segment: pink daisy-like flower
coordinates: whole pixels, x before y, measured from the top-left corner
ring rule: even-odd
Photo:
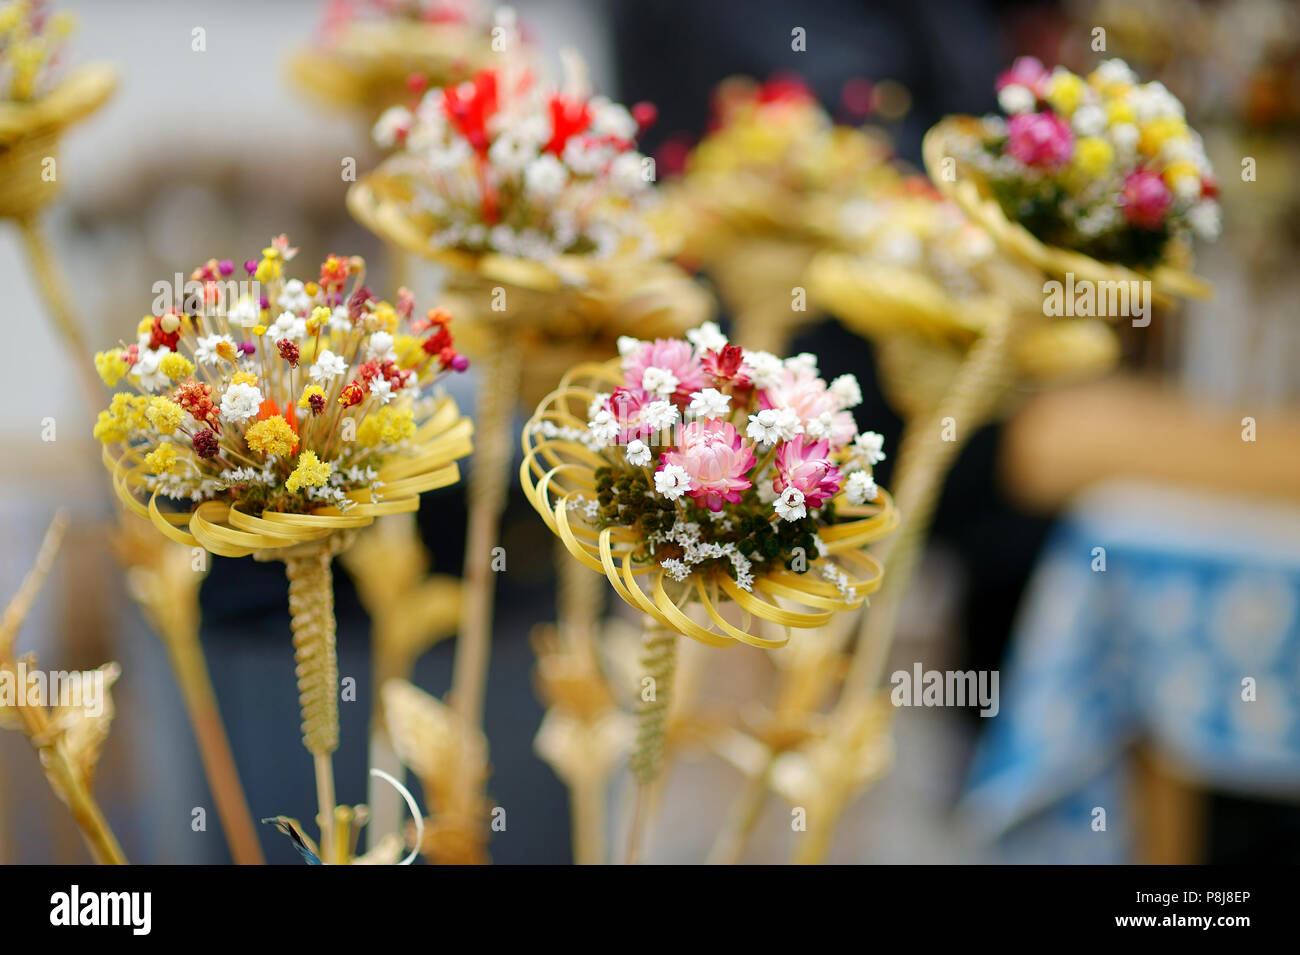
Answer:
[[[1161,227],[1173,199],[1172,194],[1158,174],[1144,170],[1132,172],[1126,179],[1123,191],[1122,203],[1127,221],[1143,229],[1155,230]]]
[[[690,479],[690,489],[687,493],[698,502],[715,512],[722,511],[724,502],[737,503],[741,501],[741,492],[751,487],[753,483],[745,476],[755,463],[753,444],[745,440],[731,423],[717,420],[691,422],[683,428],[678,448],[660,455],[663,465],[677,465],[686,471]]]
[[[1028,166],[1044,168],[1056,168],[1068,162],[1073,152],[1073,135],[1069,125],[1052,112],[1045,111],[1037,113],[1022,113],[1010,118],[1007,125],[1008,135],[1007,152]]]
[[[839,399],[829,391],[825,381],[811,371],[784,368],[775,382],[760,394],[760,409],[791,409],[797,414],[804,428],[817,430],[824,423],[825,434],[814,434],[814,437],[826,437],[833,448],[838,448],[852,440],[856,433],[856,424],[851,413],[841,409]]]
[[[688,342],[678,339],[661,339],[651,342],[642,342],[622,360],[626,386],[633,389],[644,389],[643,381],[646,370],[650,368],[660,369],[670,373],[677,379],[678,384],[671,396],[673,402],[683,406],[689,402],[691,393],[698,391],[705,385],[705,377],[700,361],[696,358],[693,346]]]
[[[804,502],[808,508],[820,507],[840,490],[842,473],[827,457],[830,442],[824,440],[807,443],[801,434],[793,440],[783,444],[776,455],[776,476],[773,482],[773,488],[779,495],[789,487],[793,487],[802,492]]]

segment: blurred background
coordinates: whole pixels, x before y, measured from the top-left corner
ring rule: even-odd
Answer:
[[[708,123],[709,90],[728,75],[798,71],[837,118],[852,119],[854,80],[893,80],[906,91],[906,111],[890,125],[900,156],[918,165],[922,133],[945,113],[992,111],[994,76],[1021,53],[1082,69],[1115,55],[1182,97],[1222,180],[1225,232],[1200,254],[1199,271],[1217,285],[1215,300],[1158,314],[1148,328],[1123,328],[1123,368],[1102,382],[1026,397],[1013,417],[973,438],[950,479],[894,652],[896,666],[1000,670],[1001,714],[981,720],[974,710],[904,709],[895,716],[896,767],[845,815],[832,862],[1300,861],[1300,389],[1300,309],[1290,281],[1300,247],[1300,11],[1286,0],[1085,2],[745,2],[519,0],[519,16],[542,51],[574,46],[586,57],[596,87],[625,102],[654,101],[660,117],[644,144],[670,172]],[[378,160],[359,117],[325,111],[296,93],[285,76],[286,55],[315,34],[323,6],[314,0],[115,0],[60,3],[79,17],[71,61],[113,63],[121,82],[110,104],[66,135],[58,166],[64,192],[46,217],[82,327],[96,348],[114,342],[150,308],[152,284],[214,256],[242,262],[283,231],[310,263],[333,251],[363,254],[384,289],[391,256],[346,214],[340,159],[351,156],[363,172]],[[18,644],[53,669],[121,662],[116,722],[97,774],[96,791],[130,859],[158,863],[216,863],[230,860],[214,817],[204,833],[190,830],[191,809],[212,806],[188,723],[163,652],[127,595],[104,534],[114,512],[74,370],[51,333],[16,232],[0,222],[0,267],[12,344],[1,361],[13,409],[0,420],[0,593],[16,591],[55,506],[73,508],[72,536]],[[283,571],[278,565],[216,558],[202,592],[204,647],[253,816],[311,816],[314,798],[310,759],[300,745]],[[491,745],[490,796],[509,816],[489,846],[494,862],[569,862],[569,810],[564,787],[532,748],[542,713],[532,682],[531,628],[555,617],[551,535],[517,494],[503,524],[507,553],[549,556],[512,562],[500,581],[485,729]],[[64,808],[53,801],[26,740],[0,733],[0,863],[79,862],[87,857]],[[696,862],[741,784],[734,769],[688,752],[673,766],[652,860]],[[895,445],[901,423],[876,386],[871,346],[828,318],[800,333],[792,350],[817,352],[826,378],[852,371],[867,395],[857,420]],[[458,574],[465,527],[463,485],[426,496],[419,519],[437,571]],[[341,803],[365,801],[368,690],[344,705],[336,775]],[[341,675],[369,687],[368,625],[351,583],[336,573]],[[788,809],[772,798],[745,861],[782,861],[788,856]],[[452,640],[420,659],[414,682],[438,695],[450,684]],[[717,677],[721,694],[739,698],[756,678],[746,650],[734,650],[734,668]],[[297,862],[289,842],[266,826],[260,839],[269,862]],[[472,373],[454,385],[463,409],[471,407],[477,381]],[[792,27],[806,28],[807,52],[791,50]],[[42,440],[42,419],[56,419],[57,440]],[[1092,826],[1096,806],[1109,808],[1104,832]],[[1094,570],[1094,547],[1107,549],[1106,571]],[[1091,48],[1096,27],[1105,29],[1105,54]],[[202,27],[207,50],[192,50],[192,30]],[[888,488],[892,453],[877,477]],[[1246,156],[1258,177],[1241,181]]]

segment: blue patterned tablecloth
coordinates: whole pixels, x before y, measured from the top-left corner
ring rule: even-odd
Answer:
[[[1001,676],[1001,709],[981,740],[960,809],[963,819],[1002,862],[1130,862],[1132,810],[1125,774],[1125,754],[1140,739],[1205,787],[1300,800],[1300,510],[1288,505],[1254,503],[1148,485],[1114,483],[1090,491],[1054,531],[1031,583]],[[1096,808],[1105,809],[1105,831],[1093,828]]]

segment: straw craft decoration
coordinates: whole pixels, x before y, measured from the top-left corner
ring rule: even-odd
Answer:
[[[52,166],[63,129],[99,108],[112,92],[116,84],[114,72],[104,65],[86,65],[62,76],[58,68],[65,38],[73,28],[73,18],[67,14],[47,15],[39,5],[26,0],[13,0],[0,6],[0,216],[22,219],[46,205],[56,194],[60,180]]]
[[[282,235],[244,266],[249,282],[235,281],[233,262],[211,260],[197,268],[184,288],[184,301],[140,321],[135,342],[97,353],[94,366],[110,388],[124,381],[134,390],[117,393],[94,427],[117,494],[124,504],[173,541],[223,556],[285,561],[305,745],[317,758],[324,856],[335,859],[328,835],[334,797],[327,762],[338,742],[337,681],[331,562],[356,533],[382,515],[411,512],[419,507],[419,494],[458,481],[457,460],[470,453],[472,425],[436,387],[438,379],[469,364],[454,348],[449,314],[438,308],[416,318],[411,293],[400,289],[395,304],[378,298],[364,285],[364,260],[330,255],[310,282],[286,278],[285,267],[297,252]]]
[[[858,434],[848,409],[856,400],[856,383],[848,375],[829,386],[817,376],[813,355],[785,361],[766,353],[746,353],[726,341],[711,322],[687,335],[693,340],[624,341],[622,360],[577,366],[536,410],[523,435],[525,458],[520,474],[526,494],[545,521],[583,565],[607,577],[618,596],[666,629],[718,647],[741,643],[767,648],[784,646],[790,635],[764,636],[754,618],[786,628],[823,627],[837,611],[855,609],[880,585],[881,567],[861,549],[891,531],[897,520],[888,496],[871,482],[870,467],[881,458],[877,434]],[[721,606],[734,601],[750,621],[738,627],[723,616]],[[693,621],[682,608],[688,601],[700,604],[708,623]]]
[[[331,0],[315,41],[295,51],[288,63],[289,74],[298,87],[328,106],[353,108],[369,113],[372,120],[387,108],[407,102],[413,83],[438,87],[452,85],[470,78],[506,50],[517,56],[518,33],[512,8],[495,10],[476,0]]]
[[[1047,274],[1099,282],[1150,281],[1157,298],[1209,297],[1212,287],[1191,273],[1193,235],[1212,241],[1219,233],[1218,185],[1197,133],[1187,125],[1182,104],[1160,83],[1143,84],[1122,60],[1107,60],[1083,78],[1059,66],[1050,72],[1034,58],[1022,57],[998,79],[998,98],[1005,116],[946,118],[928,133],[922,148],[928,172],[938,188],[953,199],[1002,247]]]

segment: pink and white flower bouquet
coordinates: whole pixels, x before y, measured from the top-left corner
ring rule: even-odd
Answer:
[[[860,387],[852,374],[825,381],[811,353],[785,359],[766,352],[748,351],[728,341],[714,323],[706,323],[680,339],[620,340],[618,362],[578,367],[539,408],[525,435],[524,485],[530,499],[579,559],[610,576],[621,596],[684,633],[709,642],[772,644],[724,621],[708,601],[719,589],[750,613],[791,626],[820,626],[830,615],[789,613],[760,597],[787,597],[823,611],[858,606],[879,581],[879,568],[860,552],[863,545],[892,529],[896,519],[887,495],[875,486],[872,468],[885,457],[880,434],[860,431],[851,410],[861,402]],[[695,597],[707,603],[713,628],[689,628],[679,605]],[[649,597],[630,583],[641,573],[650,575]]]

